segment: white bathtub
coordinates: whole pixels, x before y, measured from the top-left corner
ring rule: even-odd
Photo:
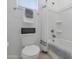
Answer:
[[[55,42],[54,42],[50,39],[48,40],[49,48],[49,49],[53,50],[51,51],[55,53],[63,59],[71,59],[72,57],[71,58],[72,54],[72,42],[67,40],[61,39],[55,39]]]

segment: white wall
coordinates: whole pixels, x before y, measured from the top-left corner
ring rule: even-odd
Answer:
[[[68,6],[72,4],[72,0],[58,0],[58,8],[59,10],[63,9],[67,7],[70,7]]]
[[[42,4],[46,4],[49,8],[56,12],[58,12],[65,8],[71,7],[72,3],[72,0],[48,0],[47,3],[44,1],[46,0],[44,0]],[[55,2],[54,3],[54,4],[51,3]]]
[[[7,39],[9,43],[8,50],[7,55],[8,53],[8,58],[12,58],[10,59],[14,58],[15,58],[15,59],[19,57],[21,49],[21,45],[20,41],[21,43],[19,35],[20,34],[20,30],[22,23],[22,18],[21,11],[14,10],[12,9],[16,7],[16,0],[8,0],[7,3],[8,1],[8,6],[7,11],[8,9],[7,14],[8,12],[7,17],[8,17],[7,20],[7,28],[8,30],[7,35]]]
[[[7,49],[8,51],[7,50],[8,58],[9,59],[19,59],[21,53],[22,45],[21,39],[20,36],[21,27],[36,27],[37,29],[37,35],[34,37],[39,38],[40,29],[39,28],[40,26],[38,22],[39,20],[37,16],[38,15],[34,15],[36,16],[35,20],[36,20],[34,24],[28,24],[23,22],[23,17],[22,12],[23,14],[22,10],[17,10],[19,9],[14,10],[13,8],[16,8],[16,0],[8,0],[8,2],[7,0],[8,4],[7,7],[8,5],[7,11],[8,9],[7,14],[8,12],[7,16],[8,14],[7,18],[8,16],[7,20],[7,24],[8,22],[7,27],[8,30],[7,35],[7,40],[9,43],[9,45]],[[31,38],[32,40],[32,37]],[[38,42],[37,41],[37,43],[38,43]]]
[[[64,21],[63,22],[63,24],[62,28],[64,37],[62,38],[66,38],[64,39],[72,41],[72,8],[69,9],[60,13],[60,20]]]

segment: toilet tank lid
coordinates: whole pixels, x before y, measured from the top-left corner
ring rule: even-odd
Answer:
[[[39,54],[40,50],[40,48],[39,47],[35,45],[30,45],[32,46],[27,46],[23,49],[22,54],[28,56],[33,56]]]

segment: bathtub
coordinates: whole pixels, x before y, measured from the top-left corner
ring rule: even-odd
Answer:
[[[52,53],[58,56],[62,59],[72,59],[72,41],[70,41],[62,39],[55,39],[55,42],[54,42],[50,39],[49,38],[48,45],[49,51],[50,49]]]

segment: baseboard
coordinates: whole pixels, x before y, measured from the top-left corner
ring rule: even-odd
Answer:
[[[16,55],[7,55],[7,59],[20,59],[20,56]]]

